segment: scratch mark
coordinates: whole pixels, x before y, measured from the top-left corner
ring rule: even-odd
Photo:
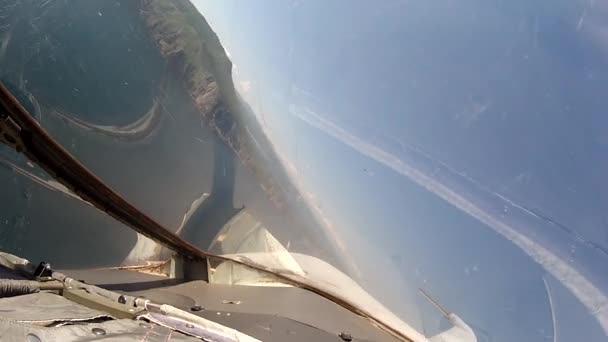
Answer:
[[[579,30],[581,29],[585,19],[587,11],[586,7],[585,9],[581,15],[581,17],[579,19],[577,26],[577,31],[581,31]]]
[[[604,332],[608,333],[608,310],[604,310],[608,305],[608,298],[604,292],[575,267],[556,254],[536,239],[534,235],[526,234],[521,231],[522,227],[506,221],[485,205],[483,195],[461,191],[450,184],[444,179],[437,179],[414,161],[404,160],[360,138],[329,120],[306,108],[294,108],[291,114],[348,146],[352,148],[359,153],[380,163],[411,180],[435,195],[483,224],[508,240],[520,249],[561,283],[585,306],[589,314],[597,320]],[[529,212],[525,207],[521,207],[522,212]],[[475,192],[484,189],[471,189]],[[509,200],[503,196],[503,200]]]
[[[558,341],[557,334],[557,321],[555,313],[554,305],[553,300],[548,283],[545,276],[543,276],[543,280],[548,299],[551,312],[552,323],[553,327],[553,342],[557,342]]]

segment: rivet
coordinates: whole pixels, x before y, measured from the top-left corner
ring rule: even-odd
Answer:
[[[124,295],[120,295],[118,298],[118,302],[121,304],[126,304],[127,301],[125,296]]]
[[[33,334],[27,334],[26,337],[26,341],[29,342],[41,342],[41,340],[37,335]]]
[[[349,342],[353,340],[352,336],[350,334],[343,332],[341,332],[338,336],[344,341]]]
[[[143,328],[147,328],[150,327],[146,324],[142,322],[138,324],[140,325],[139,326]]]
[[[194,328],[194,325],[193,325],[189,323],[185,325],[187,326],[186,327],[190,329]]]
[[[133,312],[136,310],[132,308],[129,308],[128,310],[129,312]]]
[[[106,331],[104,329],[98,328],[93,328],[92,331],[95,335],[101,336],[106,335]]]
[[[193,305],[190,309],[191,311],[196,312],[204,310],[204,308],[200,305]]]

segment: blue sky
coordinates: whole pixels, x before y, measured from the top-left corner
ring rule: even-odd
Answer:
[[[589,8],[566,1],[533,4],[523,1],[408,2],[392,1],[380,5],[362,2],[334,3],[319,2],[258,4],[194,1],[218,34],[233,62],[237,88],[252,106],[306,200],[328,227],[328,236],[342,241],[344,257],[359,266],[359,281],[388,307],[407,320],[415,319],[411,309],[402,305],[420,286],[428,289],[447,307],[497,340],[533,341],[563,339],[603,340],[608,330],[605,265],[608,260],[603,171],[608,171],[604,156],[607,151],[605,108],[600,92],[608,82],[602,39],[597,36],[603,24],[602,15],[583,15]],[[435,332],[439,323],[419,301],[423,328]]]

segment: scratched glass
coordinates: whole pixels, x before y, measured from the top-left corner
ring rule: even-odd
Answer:
[[[51,135],[118,192],[157,221],[203,249],[264,267],[338,295],[394,328],[413,336],[432,337],[455,327],[481,341],[605,341],[608,333],[608,117],[605,113],[608,103],[608,5],[603,1],[572,0],[354,1],[129,1],[0,1],[0,77]],[[0,247],[34,259],[52,252],[39,249],[39,232],[49,240],[59,231],[67,248],[53,251],[52,258],[67,268],[135,264],[167,257],[160,248],[77,199],[34,166],[3,147],[0,151],[2,192]],[[232,264],[212,261],[210,280],[218,283],[253,284],[278,282]],[[68,256],[88,250],[78,261]]]

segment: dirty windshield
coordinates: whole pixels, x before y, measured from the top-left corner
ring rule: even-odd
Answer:
[[[608,156],[608,96],[608,2],[599,0],[321,1],[88,0],[0,1],[0,80],[50,135],[114,190],[165,227],[205,251],[269,269],[336,296],[414,340],[421,341],[448,330],[461,337],[448,341],[606,341],[608,333]],[[0,145],[0,249],[34,260],[46,260],[63,269],[139,265],[166,260],[170,255],[164,249],[88,204],[23,156]],[[209,281],[234,285],[280,285],[236,266],[209,262]]]

